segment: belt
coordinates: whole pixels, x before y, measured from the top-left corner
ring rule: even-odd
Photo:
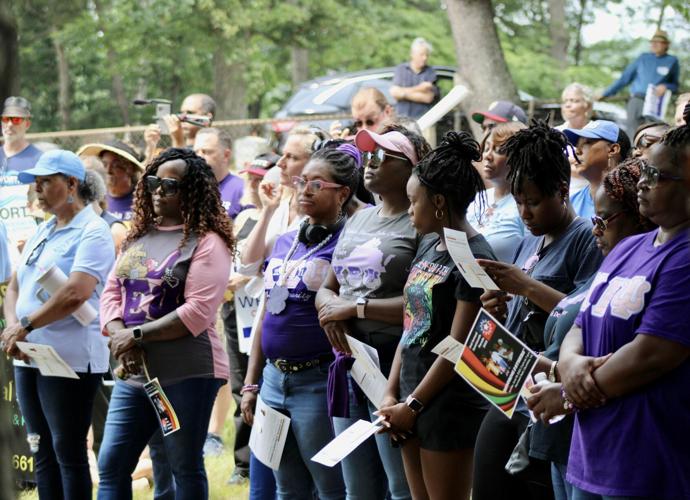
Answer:
[[[279,359],[269,360],[270,363],[284,373],[294,373],[317,367],[322,364],[330,363],[336,358],[331,354],[327,354],[315,359],[302,361],[292,361],[284,359]]]

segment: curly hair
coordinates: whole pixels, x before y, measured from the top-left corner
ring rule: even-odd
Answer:
[[[222,204],[218,183],[211,168],[204,160],[189,149],[177,148],[169,148],[158,155],[146,168],[135,189],[132,225],[123,244],[124,248],[153,229],[159,221],[154,212],[152,199],[145,186],[145,180],[147,176],[156,174],[160,166],[169,161],[182,160],[186,165],[186,170],[180,182],[180,199],[183,222],[183,236],[178,248],[183,248],[192,233],[200,237],[210,232],[215,232],[223,240],[230,252],[234,254],[235,242],[232,230],[232,222]]]
[[[621,204],[626,212],[638,218],[640,227],[642,232],[646,232],[653,229],[657,226],[648,219],[640,214],[637,196],[637,187],[641,174],[641,169],[649,163],[644,158],[630,158],[621,163],[607,173],[603,180],[602,185],[607,196]]]
[[[423,185],[435,194],[444,195],[450,211],[464,217],[471,202],[475,200],[478,194],[484,192],[485,188],[484,182],[472,163],[481,159],[479,144],[466,132],[449,131],[444,136],[439,146],[424,157],[413,171]],[[479,198],[478,209],[481,214],[484,203],[484,195]]]
[[[519,131],[507,139],[502,148],[506,152],[509,171],[507,178],[510,184],[511,193],[515,195],[521,193],[525,181],[532,181],[544,195],[549,196],[556,194],[563,184],[569,185],[570,181],[570,166],[566,151],[568,143],[566,136],[561,132],[551,128],[542,120],[532,120],[530,127]]]

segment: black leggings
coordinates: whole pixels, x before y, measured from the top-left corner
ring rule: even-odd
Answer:
[[[526,470],[517,475],[512,475],[505,471],[505,465],[518,441],[528,424],[529,418],[516,412],[510,420],[502,412],[492,407],[484,419],[480,428],[475,447],[474,460],[474,476],[472,494],[472,500],[492,500],[515,499],[550,500],[554,498],[550,475],[550,466],[547,462],[530,457],[530,464]]]

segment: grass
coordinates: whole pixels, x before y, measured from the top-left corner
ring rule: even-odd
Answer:
[[[228,416],[222,437],[225,444],[225,451],[219,457],[210,457],[205,460],[206,470],[208,478],[210,492],[208,497],[212,500],[244,500],[248,498],[249,490],[248,485],[235,486],[227,485],[226,482],[232,473],[234,466],[234,462],[232,448],[229,444],[233,442],[234,432],[234,427],[232,423],[232,409]],[[134,500],[147,500],[153,498],[153,490],[138,490],[134,492]],[[21,500],[38,500],[38,496],[37,491],[33,490],[22,493],[19,498]],[[98,490],[94,487],[94,499]]]

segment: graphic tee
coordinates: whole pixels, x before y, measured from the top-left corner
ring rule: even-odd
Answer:
[[[568,480],[583,490],[603,495],[677,499],[690,497],[690,455],[687,434],[690,427],[690,359],[686,359],[682,364],[631,393],[608,401],[601,407],[577,412],[568,466]],[[634,340],[637,335],[650,335],[690,348],[690,232],[684,231],[662,245],[654,247],[657,230],[649,233],[630,237],[617,244],[604,261],[581,307],[576,324],[582,328],[584,355],[597,357],[617,351]]]
[[[314,359],[331,351],[331,346],[319,323],[315,302],[315,296],[327,276],[333,253],[339,233],[335,233],[323,247],[295,266],[289,263],[285,270],[289,271],[285,285],[289,293],[284,310],[278,314],[273,314],[266,310],[263,320],[262,339],[262,348],[266,359],[287,359],[291,361],[301,361]],[[281,277],[280,270],[292,245],[297,231],[291,231],[278,238],[271,254],[267,260],[264,275],[265,290],[268,298]],[[299,242],[289,261],[296,262],[313,248]]]
[[[219,182],[220,195],[223,206],[230,217],[234,219],[238,213],[242,210],[242,206],[240,202],[244,191],[244,182],[242,178],[232,174],[229,174]]]
[[[114,215],[117,218],[122,221],[128,221],[132,219],[132,208],[134,192],[133,192],[121,197],[116,197],[106,194],[106,199],[107,211]]]

